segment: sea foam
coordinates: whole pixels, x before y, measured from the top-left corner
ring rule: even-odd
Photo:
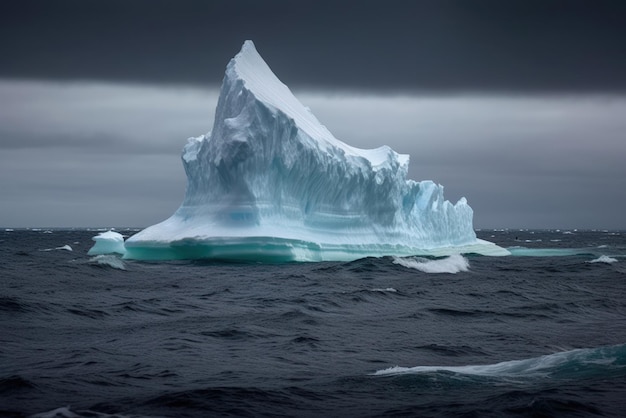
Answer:
[[[448,257],[433,260],[419,257],[407,258],[393,257],[394,263],[409,268],[415,269],[427,273],[457,273],[463,271],[468,271],[469,267],[469,263],[468,259],[459,254],[455,254]]]
[[[601,256],[593,260],[587,262],[590,263],[604,263],[611,264],[619,261],[616,258],[610,257],[606,255],[601,255]]]
[[[42,251],[53,251],[58,250],[73,251],[72,247],[71,246],[66,244],[67,245],[59,246],[61,247],[50,248],[39,250]]]
[[[122,270],[126,270],[125,262],[116,256],[108,254],[109,255],[98,255],[89,259],[89,264],[104,266],[108,266],[117,269]]]

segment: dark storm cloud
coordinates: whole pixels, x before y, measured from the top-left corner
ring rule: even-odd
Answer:
[[[348,89],[511,91],[626,91],[626,3],[619,1],[542,0],[325,1],[193,1],[127,0],[93,1],[68,0],[52,1],[15,0],[0,3],[0,78],[109,80],[114,81],[216,84],[220,82],[225,64],[245,39],[253,39],[262,55],[288,85]]]

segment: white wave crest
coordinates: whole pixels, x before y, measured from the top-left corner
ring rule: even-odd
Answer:
[[[390,292],[394,293],[398,291],[394,288],[390,287],[386,288],[375,288],[370,290],[373,292]]]
[[[587,262],[590,263],[605,263],[609,264],[617,262],[618,260],[614,258],[610,257],[606,255],[601,255],[601,256],[593,260]]]
[[[459,254],[455,254],[445,258],[433,260],[418,257],[412,258],[407,258],[393,257],[393,262],[400,265],[427,273],[457,273],[463,271],[468,271],[469,267],[469,262],[466,258]]]
[[[624,345],[586,349],[578,349],[556,353],[528,359],[507,361],[493,364],[481,365],[451,366],[442,366],[392,367],[377,371],[372,375],[379,376],[389,376],[413,374],[425,374],[437,372],[446,372],[461,375],[514,378],[515,377],[546,376],[583,368],[589,365],[611,365],[620,361],[624,354]]]
[[[69,251],[73,251],[72,247],[69,245],[64,245],[60,247],[58,247],[45,249],[39,250],[48,252],[49,251],[62,250]]]
[[[35,414],[30,416],[29,418],[132,418],[139,418],[143,416],[137,415],[131,415],[110,414],[104,413],[88,410],[79,410],[73,411],[70,406],[62,407],[49,411]]]
[[[97,255],[99,256],[92,257],[89,261],[90,264],[105,265],[114,268],[122,270],[126,270],[126,267],[123,261],[119,258],[113,255]]]

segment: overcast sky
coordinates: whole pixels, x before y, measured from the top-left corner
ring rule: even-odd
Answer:
[[[224,68],[246,39],[251,39],[275,73],[339,140],[364,148],[386,145],[411,156],[410,177],[416,180],[431,179],[444,185],[446,197],[454,202],[464,195],[474,209],[476,228],[625,228],[626,176],[626,1],[489,0],[375,1],[91,1],[4,1],[0,5],[0,226],[146,226],[167,218],[181,203],[186,182],[179,154],[187,138],[210,131]]]

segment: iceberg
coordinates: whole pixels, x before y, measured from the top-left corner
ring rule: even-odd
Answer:
[[[185,197],[180,207],[171,217],[132,236],[125,243],[125,258],[149,260],[178,259],[206,259],[279,262],[288,261],[347,261],[368,256],[404,256],[423,255],[440,256],[462,253],[477,253],[487,255],[507,255],[507,251],[489,242],[477,239],[473,226],[473,212],[464,197],[454,204],[443,199],[443,187],[430,181],[407,180],[409,156],[398,154],[387,146],[369,150],[352,147],[335,138],[274,74],[258,53],[252,41],[246,41],[241,50],[228,64],[219,97],[212,132],[189,139],[181,154],[188,181]]]

